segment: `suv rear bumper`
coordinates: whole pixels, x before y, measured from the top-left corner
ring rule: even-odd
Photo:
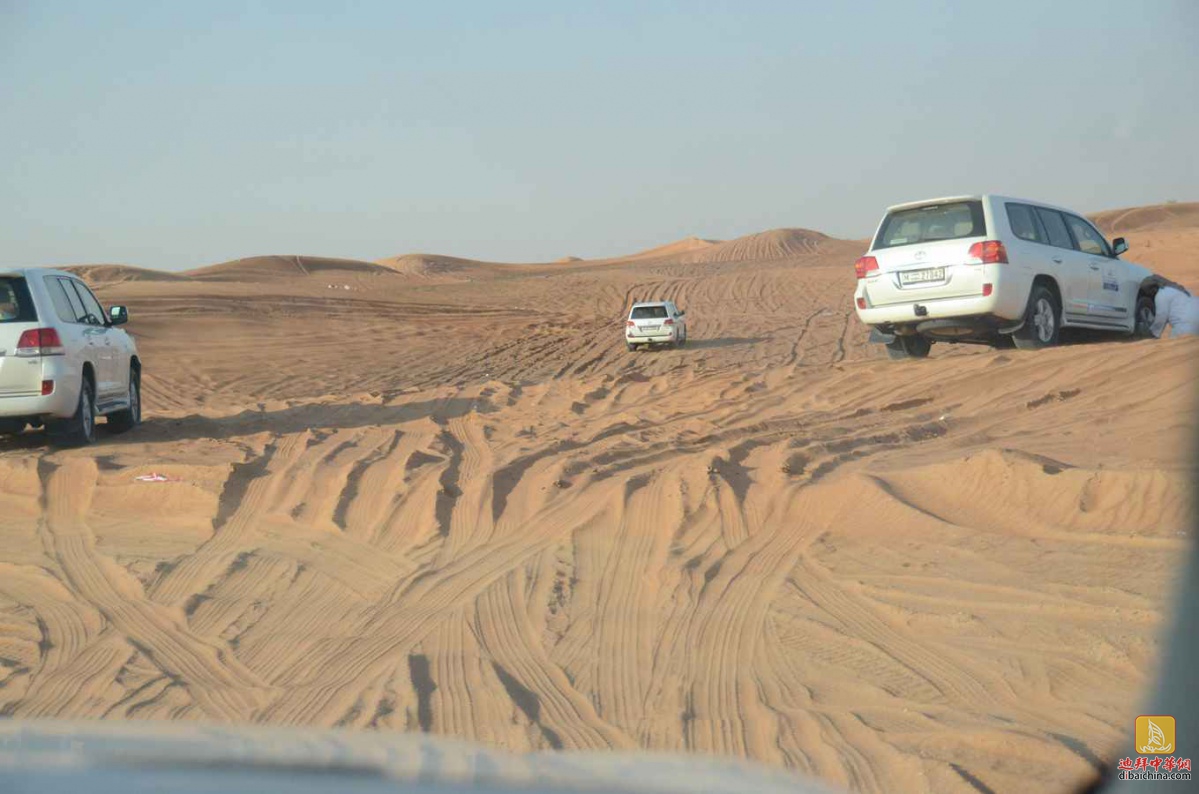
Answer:
[[[872,326],[911,324],[935,319],[963,319],[982,316],[994,316],[1017,324],[1023,318],[1028,293],[1022,295],[1004,285],[997,284],[993,294],[986,296],[980,294],[962,297],[921,300],[856,309],[859,319],[865,324]],[[863,298],[864,292],[860,287],[855,296]]]
[[[989,314],[962,317],[927,319],[914,322],[896,323],[885,323],[873,326],[870,338],[872,342],[890,343],[897,336],[919,334],[933,340],[956,341],[969,341],[993,339],[996,335],[1012,333],[1022,327],[1023,320],[1013,320]]]
[[[630,344],[661,344],[674,342],[676,339],[676,332],[672,330],[668,332],[662,333],[643,335],[636,335],[626,334],[626,342]]]
[[[71,371],[63,357],[46,357],[42,364],[42,378],[54,381],[54,390],[50,395],[32,394],[8,395],[0,396],[0,419],[17,419],[29,422],[38,419],[63,419],[73,417],[78,406],[80,382],[79,376]]]

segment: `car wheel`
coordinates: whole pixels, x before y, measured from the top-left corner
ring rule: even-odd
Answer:
[[[1136,306],[1134,335],[1141,338],[1149,338],[1153,336],[1151,329],[1156,317],[1155,299],[1146,295],[1139,295]]]
[[[886,343],[887,352],[890,359],[895,360],[922,358],[927,358],[931,350],[931,342],[925,337],[918,335],[911,336],[896,336],[892,342]]]
[[[137,370],[132,369],[130,374],[129,393],[130,408],[115,412],[108,417],[108,426],[111,431],[118,433],[126,432],[141,424],[140,376]]]
[[[92,444],[96,441],[96,414],[94,388],[88,379],[84,378],[81,385],[78,405],[75,414],[69,419],[49,427],[51,437],[56,444],[64,446],[84,446]]]
[[[1033,350],[1056,345],[1059,339],[1060,327],[1060,311],[1056,297],[1046,286],[1038,285],[1033,288],[1026,311],[1024,325],[1011,335],[1018,349]]]

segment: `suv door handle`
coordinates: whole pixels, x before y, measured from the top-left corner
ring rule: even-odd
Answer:
[[[1057,256],[1053,257],[1052,256],[1052,261],[1060,265],[1063,261],[1061,257],[1055,257]]]
[[[1094,264],[1090,264],[1090,269],[1094,271],[1098,271],[1100,269],[1099,265]]]

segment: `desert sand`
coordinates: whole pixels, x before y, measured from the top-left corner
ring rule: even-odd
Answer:
[[[257,257],[172,275],[109,264],[82,269],[106,303],[127,303],[145,363],[145,426],[85,450],[49,451],[37,433],[0,443],[0,706],[6,717],[153,719],[429,732],[507,749],[665,750],[740,757],[809,774],[854,791],[1064,790],[1118,750],[1161,651],[1158,640],[1188,541],[1197,344],[1075,336],[1063,347],[1036,353],[938,345],[927,362],[887,362],[852,312],[853,262],[866,244],[793,228],[727,241],[692,238],[620,259],[509,265],[418,253],[369,262],[297,256]],[[1129,258],[1199,288],[1199,205],[1167,205],[1097,215],[1106,232],[1130,239]],[[686,349],[628,353],[622,343],[623,312],[632,299],[673,299],[688,311],[692,342]]]

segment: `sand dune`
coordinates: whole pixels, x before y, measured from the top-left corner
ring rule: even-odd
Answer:
[[[632,255],[616,258],[631,261],[663,257],[670,257],[708,249],[721,243],[723,241],[706,239],[691,236],[676,241],[642,251]]]
[[[227,281],[251,283],[319,274],[363,274],[384,272],[385,268],[374,263],[356,260],[306,256],[261,256],[235,260],[183,272],[186,277],[200,280]]]
[[[707,247],[687,257],[688,261],[703,262],[730,262],[779,260],[807,256],[815,253],[826,243],[833,239],[821,233],[802,229],[776,229],[746,236]]]
[[[1193,230],[1199,227],[1199,202],[1190,203],[1174,203],[1107,211],[1094,214],[1090,217],[1101,230],[1110,235],[1117,235],[1130,232],[1169,229],[1170,230]]]
[[[173,281],[184,278],[178,274],[165,271],[117,264],[97,264],[93,265],[66,266],[65,270],[76,273],[94,288],[108,287],[117,284],[133,281]]]
[[[487,271],[498,265],[468,259],[432,254],[407,254],[400,256],[380,260],[379,264],[396,272],[417,277],[440,280],[466,280],[473,276],[485,275]]]
[[[148,421],[138,432],[82,451],[45,451],[35,435],[0,444],[0,711],[9,716],[198,720],[431,732],[510,749],[649,749],[738,756],[801,771],[856,791],[1066,790],[1118,747],[1158,654],[1157,635],[1187,539],[1196,346],[1189,340],[1153,342],[1087,338],[1040,354],[948,347],[909,367],[882,360],[851,311],[853,242],[779,231],[642,260],[514,267],[480,280],[364,277],[372,288],[330,294],[328,273],[274,281],[252,266],[245,281],[115,282],[101,288],[104,300],[127,302],[145,356]],[[620,343],[622,312],[635,297],[671,298],[688,310],[693,342],[687,349],[629,354]],[[1165,274],[1199,288],[1199,264],[1180,247],[1193,228],[1129,233],[1134,252],[1152,251]],[[148,471],[167,475],[167,483],[137,482]]]

